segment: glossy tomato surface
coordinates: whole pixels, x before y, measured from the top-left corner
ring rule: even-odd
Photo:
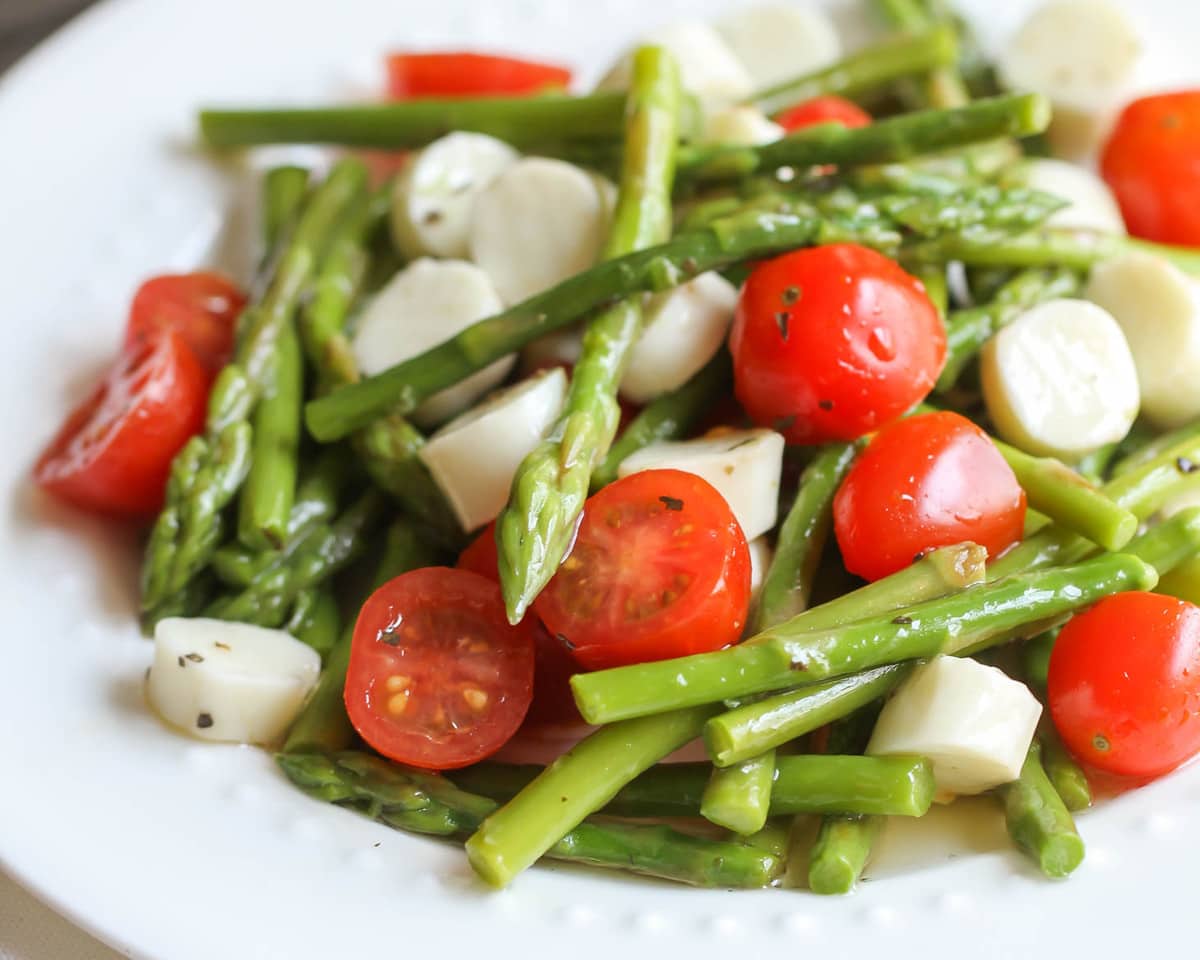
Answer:
[[[495,521],[486,526],[461,552],[456,563],[456,568],[473,572],[499,583],[497,548],[495,537]]]
[[[597,669],[715,650],[738,640],[745,624],[750,594],[750,558],[744,535],[724,498],[703,478],[676,470],[651,470],[620,479],[588,499],[573,550],[535,604],[535,611],[584,668]]]
[[[535,639],[532,624],[508,625],[498,584],[466,570],[432,567],[406,573],[381,586],[365,603],[355,625],[344,698],[351,722],[364,740],[380,753],[396,761],[429,769],[453,769],[474,763],[497,751],[519,728],[531,702],[534,678]]]
[[[1137,778],[1159,777],[1200,752],[1200,608],[1185,601],[1148,592],[1128,592],[1105,598],[1091,609],[1074,617],[1060,632],[1051,655],[1048,677],[1048,705],[1055,724],[1067,746],[1077,757],[1096,768],[1112,774]]]
[[[1027,500],[1010,467],[987,435],[968,419],[952,412],[936,412],[906,418],[880,430],[857,459],[834,499],[834,530],[848,571],[873,581],[910,565],[917,555],[934,548],[969,541],[985,546],[993,559],[1022,537]]]
[[[849,128],[857,128],[869,125],[872,121],[871,115],[850,100],[834,95],[827,95],[811,99],[786,110],[775,117],[775,121],[790,133],[804,128],[827,123],[836,123]]]
[[[160,330],[170,329],[180,334],[210,374],[215,374],[228,361],[233,349],[236,321],[246,303],[245,294],[231,281],[222,275],[209,272],[157,276],[143,283],[136,293],[132,303],[126,333],[126,349],[133,349]]]
[[[389,95],[393,98],[495,96],[532,94],[548,90],[563,89],[570,85],[571,71],[561,66],[516,58],[468,52],[423,52],[395,54],[387,59]]]
[[[1117,198],[1126,225],[1133,235],[1160,242],[1195,246],[1200,245],[1200,89],[1143,97],[1125,107],[1103,150],[1100,167],[1102,174]]]
[[[33,474],[38,485],[53,495],[81,507],[110,515],[141,517],[152,515],[161,508],[171,462],[189,438],[203,429],[206,410],[209,377],[181,335],[173,330],[163,330],[151,335],[121,357],[92,394],[73,411],[37,461]]]
[[[946,344],[942,321],[920,282],[887,257],[861,246],[844,244],[798,250],[758,265],[742,290],[729,342],[734,361],[736,395],[749,415],[760,425],[777,429],[794,445],[856,439],[898,418],[929,394],[945,361]]]

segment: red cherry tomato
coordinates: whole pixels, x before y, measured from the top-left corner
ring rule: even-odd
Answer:
[[[202,429],[205,420],[208,384],[207,374],[181,335],[172,330],[163,330],[142,341],[135,349],[124,354],[89,398],[72,412],[38,460],[33,473],[38,485],[53,495],[84,508],[111,515],[148,517],[161,508],[171,461],[188,439]]]
[[[1048,703],[1052,718],[1066,745],[1081,760],[1111,774],[1142,778],[1157,777],[1175,768],[1200,751],[1200,609],[1191,603],[1153,593],[1129,592],[1105,598],[1088,611],[1074,617],[1062,630],[1054,645],[1048,672]]]
[[[580,672],[580,666],[560,639],[552,634],[535,618],[529,618],[535,620],[535,652],[534,693],[533,700],[525,720],[525,727],[571,725],[582,724],[583,720],[577,708],[569,682],[570,676]]]
[[[365,603],[355,624],[344,699],[351,722],[364,740],[380,753],[396,761],[429,769],[454,769],[474,763],[497,751],[518,729],[530,705],[534,679],[534,638],[532,624],[508,625],[498,584],[469,571],[432,567],[406,573],[381,586]]]
[[[1187,245],[1200,245],[1200,89],[1145,97],[1131,103],[1123,111],[1102,153],[1101,172],[1117,199],[1130,233],[1150,240]]]
[[[729,342],[734,361],[735,393],[749,415],[758,423],[781,431],[792,445],[856,439],[903,415],[930,392],[945,361],[946,344],[942,321],[920,282],[883,255],[857,245],[833,245],[794,251],[757,266],[743,288]]]
[[[207,370],[214,374],[226,363],[232,353],[236,320],[247,302],[244,294],[227,278],[215,273],[199,272],[183,275],[164,275],[152,278],[141,285],[132,302],[126,333],[126,349],[132,349],[159,330],[170,329],[178,331]]]
[[[964,417],[950,412],[936,412],[904,419],[882,429],[855,462],[834,499],[834,522],[836,536],[847,570],[872,581],[908,566],[916,555],[933,548],[969,541],[985,546],[993,558],[1022,538],[1026,505],[1025,494],[1002,455],[984,432]]]
[[[467,52],[398,53],[387,58],[389,96],[394,98],[495,96],[533,94],[549,89],[565,89],[571,82],[571,71],[563,67],[515,58]]]
[[[750,594],[750,560],[745,538],[725,499],[699,476],[674,470],[654,470],[635,474],[607,486],[588,500],[572,552],[535,604],[535,611],[584,668],[596,669],[714,650],[737,641],[745,624]]]
[[[456,568],[473,572],[499,583],[497,548],[495,537],[495,521],[486,526],[480,533],[461,553],[456,564]]]
[[[836,123],[849,128],[863,127],[871,124],[872,120],[871,116],[851,101],[835,95],[825,95],[808,100],[783,112],[775,117],[775,121],[790,133],[811,126],[827,123]]]

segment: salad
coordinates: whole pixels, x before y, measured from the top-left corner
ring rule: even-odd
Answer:
[[[876,0],[882,39],[849,52],[820,8],[781,3],[657,29],[623,54],[593,92],[573,94],[565,66],[476,52],[407,52],[387,58],[387,102],[301,109],[204,109],[200,136],[214,152],[295,143],[331,146],[328,170],[280,165],[261,177],[261,266],[251,279],[202,272],[154,277],[136,291],[119,359],[43,451],[33,474],[42,489],[81,508],[147,527],[141,609],[155,648],[145,697],[166,723],[198,739],[265,745],[298,788],[402,830],[462,840],[474,871],[498,888],[545,856],[718,888],[776,886],[795,857],[816,894],[851,892],[890,817],[917,817],[960,796],[994,796],[1015,845],[1049,877],[1067,877],[1085,857],[1072,815],[1093,804],[1093,785],[1132,787],[1173,771],[1200,751],[1200,274],[1200,89],[1129,97],[1140,44],[1123,14],[1106,3],[1051,0],[1029,17],[996,64],[982,57],[967,26],[934,0]],[[794,826],[817,816],[816,838]]]

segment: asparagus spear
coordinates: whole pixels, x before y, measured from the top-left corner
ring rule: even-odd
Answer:
[[[514,475],[509,502],[495,522],[500,578],[509,620],[517,624],[556,571],[570,546],[590,487],[592,468],[604,458],[613,440],[620,416],[616,395],[627,361],[641,331],[643,317],[640,300],[629,297],[590,321],[585,334],[582,354],[573,371],[562,414],[547,438],[526,456]],[[628,99],[624,165],[617,205],[605,255],[609,260],[665,242],[671,231],[671,197],[679,126],[680,82],[675,60],[660,47],[643,47],[634,54],[632,83]]]
[[[947,359],[935,388],[941,393],[953,387],[970,361],[974,358],[987,340],[1030,308],[1043,301],[1076,295],[1083,285],[1079,272],[1066,268],[1043,268],[1033,267],[1020,272],[1000,289],[990,303],[957,311],[951,314],[947,321]]]
[[[1128,453],[1123,455],[1115,464],[1112,469],[1114,479],[1154,461],[1173,447],[1200,435],[1200,419],[1171,431],[1160,434],[1138,445]],[[1136,424],[1130,433],[1137,433],[1141,424]]]
[[[760,752],[737,764],[714,768],[704,791],[700,808],[701,815],[711,822],[741,835],[755,834],[765,826],[770,809],[776,766],[775,750],[771,749]]]
[[[1123,590],[1152,589],[1157,578],[1154,569],[1136,557],[1122,554],[1106,554],[1076,566],[1040,571],[992,582],[970,591],[911,607],[895,619],[866,621],[828,630],[810,632],[800,617],[768,630],[743,645],[717,652],[572,676],[571,683],[579,709],[587,722],[600,723],[689,707],[722,699],[796,687],[886,664],[940,654],[976,650],[1034,625],[1053,620]]]
[[[1085,773],[1066,748],[1051,722],[1044,721],[1039,730],[1038,739],[1041,749],[1041,762],[1047,777],[1068,811],[1075,812],[1089,808],[1092,803],[1091,787]]]
[[[398,829],[444,836],[460,836],[470,832],[496,807],[494,801],[456,789],[440,776],[397,767],[365,754],[336,754],[282,754],[276,759],[288,778],[316,799],[348,806]],[[584,822],[545,852],[550,858],[620,869],[704,887],[762,887],[773,881],[783,869],[778,858],[750,845],[696,838],[664,826]]]
[[[301,610],[299,602],[293,614],[293,621],[289,626],[288,632],[317,651],[324,658],[328,656],[337,642],[341,624],[341,617],[336,597],[330,589],[324,588],[312,592],[313,599],[306,609]]]
[[[364,190],[366,173],[360,162],[341,161],[317,190],[291,235],[267,294],[252,310],[234,360],[219,375],[210,396],[205,435],[189,441],[177,459],[180,470],[173,467],[167,502],[150,536],[143,573],[143,609],[149,613],[181,589],[205,566],[219,542],[219,515],[239,489],[249,468],[251,429],[248,422],[266,380],[281,330],[285,328],[325,249],[330,231],[348,204]]]
[[[1081,863],[1084,856],[1084,847],[1069,812],[1047,777],[1040,758],[1040,747],[1036,740],[1031,746],[1018,780],[999,788],[998,795],[1003,801],[1008,830],[1015,844],[1035,861],[1047,877],[1060,878],[1068,876]]]
[[[283,749],[286,754],[315,750],[331,752],[348,748],[354,737],[354,731],[346,714],[343,693],[348,666],[354,624],[351,623],[338,639],[326,658],[318,684],[290,729]],[[423,542],[411,523],[402,518],[392,523],[387,532],[384,549],[377,566],[372,589],[407,571],[435,564],[440,557]]]
[[[887,39],[867,47],[815,72],[783,82],[755,93],[746,101],[769,114],[778,113],[798,103],[823,95],[836,95],[851,98],[890,86],[895,80],[953,64],[957,56],[957,38],[953,28],[939,26],[928,30]]]
[[[729,354],[722,350],[690,380],[675,390],[657,397],[643,408],[614,442],[603,460],[592,472],[591,490],[595,491],[617,479],[618,467],[623,460],[635,452],[653,443],[685,438],[721,395],[727,392],[732,380]]]
[[[764,578],[749,628],[752,633],[787,620],[803,611],[808,605],[813,579],[832,520],[832,505],[835,494],[857,454],[858,446],[853,444],[832,444],[819,453],[804,471],[795,500],[781,526],[774,556]]]
[[[261,225],[264,253],[262,260],[264,266],[291,226],[296,222],[303,207],[309,185],[310,172],[305,168],[292,165],[285,165],[269,169],[263,178],[261,209]]]

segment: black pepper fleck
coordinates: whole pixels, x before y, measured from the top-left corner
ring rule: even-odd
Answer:
[[[1200,468],[1195,462],[1188,458],[1180,456],[1176,460],[1176,466],[1180,473],[1189,474]]]
[[[382,632],[378,635],[378,639],[384,644],[392,646],[398,646],[400,643],[400,637],[394,632]]]
[[[433,225],[438,223],[444,218],[444,214],[440,211],[435,209],[427,212],[422,219],[423,224],[428,225]]]
[[[781,297],[782,302],[786,305],[792,305],[799,301],[801,297],[801,291],[799,287],[795,286],[788,286],[783,291]]]
[[[833,400],[823,399],[818,401],[818,407],[824,411],[830,411],[834,409],[834,404]]]
[[[193,652],[185,655],[186,660],[196,663],[203,662],[204,658],[203,656],[197,653]]]
[[[916,553],[913,558],[913,563],[919,562],[925,558],[928,553],[925,549]]]
[[[218,648],[229,652],[232,648],[227,644],[223,642],[218,641],[214,643],[214,646]]]
[[[682,511],[684,507],[684,502],[680,499],[664,495],[658,498],[665,506],[669,511]]]
[[[208,713],[201,712],[197,718],[197,727],[201,729],[206,729],[213,726],[213,717]]]
[[[186,667],[186,662],[184,656],[178,656],[178,667],[182,668]]]
[[[381,845],[381,841],[378,841],[373,844],[373,847],[377,848]]]
[[[681,261],[681,266],[684,271],[689,274],[695,274],[698,270],[698,262],[694,257],[688,256]]]
[[[909,625],[913,622],[911,617],[903,615],[899,615],[892,619],[891,623],[898,625]]]
[[[787,342],[789,334],[789,324],[791,316],[789,312],[785,311],[781,311],[775,314],[775,320],[783,340]]]

